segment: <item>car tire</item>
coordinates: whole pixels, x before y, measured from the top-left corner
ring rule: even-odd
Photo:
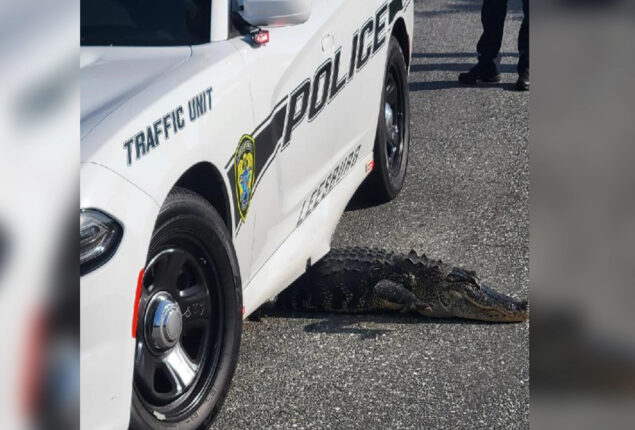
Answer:
[[[408,161],[410,133],[410,112],[407,68],[403,52],[397,39],[391,35],[388,51],[374,150],[374,168],[363,188],[363,193],[368,200],[377,203],[383,203],[391,201],[396,198],[404,186]]]
[[[239,267],[229,232],[215,209],[199,195],[184,189],[175,188],[167,198],[160,211],[152,237],[139,301],[132,403],[130,429],[206,429],[213,421],[222,405],[228,391],[237,364],[242,328],[242,294]]]

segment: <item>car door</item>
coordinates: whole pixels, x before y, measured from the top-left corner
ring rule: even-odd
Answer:
[[[390,34],[389,21],[389,3],[385,0],[328,0],[333,4],[334,10],[331,26],[337,47],[335,55],[339,57],[340,81],[337,88],[337,96],[332,98],[329,109],[333,114],[329,122],[337,131],[336,138],[344,153],[361,144],[361,155],[372,153],[377,126],[384,77],[386,57]]]
[[[333,116],[324,113],[328,110],[328,91],[324,97],[327,79],[327,69],[331,67],[335,48],[333,18],[336,8],[330,0],[314,0],[310,18],[304,23],[291,26],[267,28],[271,40],[264,46],[254,46],[243,38],[236,38],[233,43],[243,56],[251,89],[253,114],[259,124],[254,130],[245,130],[247,140],[253,139],[255,159],[255,177],[247,217],[254,217],[256,234],[253,235],[252,276],[296,228],[300,206],[306,196],[335,162],[339,147],[336,128],[328,126]],[[314,81],[318,86],[314,92]]]

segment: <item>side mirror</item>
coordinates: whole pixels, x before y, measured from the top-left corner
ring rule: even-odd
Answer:
[[[243,0],[243,10],[241,14],[245,20],[251,24],[259,26],[284,26],[300,24],[308,20],[311,13],[311,0]]]

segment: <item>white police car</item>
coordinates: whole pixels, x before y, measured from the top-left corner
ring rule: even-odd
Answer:
[[[81,294],[81,428],[205,428],[216,415],[227,392],[237,362],[243,318],[287,286],[329,250],[330,238],[349,199],[368,175],[367,194],[386,201],[395,197],[403,186],[408,156],[409,128],[408,73],[413,25],[413,8],[411,0],[81,0],[81,215],[80,236]]]

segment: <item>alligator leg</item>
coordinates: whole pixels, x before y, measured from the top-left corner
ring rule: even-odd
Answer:
[[[374,287],[374,294],[378,297],[383,309],[398,310],[402,313],[406,313],[412,311],[416,311],[418,307],[426,308],[426,305],[417,298],[414,293],[407,289],[401,284],[388,280],[380,280]]]

